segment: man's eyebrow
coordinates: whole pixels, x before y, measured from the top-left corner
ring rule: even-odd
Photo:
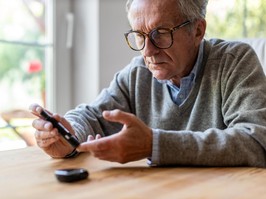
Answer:
[[[132,31],[135,31],[147,34],[156,29],[165,28],[170,28],[168,26],[164,25],[158,25],[160,26],[155,26],[157,27],[153,28],[150,30],[148,32],[137,29],[132,29],[134,28],[129,29]]]

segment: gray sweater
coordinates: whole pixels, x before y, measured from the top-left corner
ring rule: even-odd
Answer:
[[[218,166],[247,166],[266,167],[266,79],[258,59],[252,48],[246,44],[235,42],[227,42],[220,40],[205,41],[204,54],[199,74],[187,100],[180,106],[176,105],[172,100],[166,84],[162,84],[156,80],[145,66],[142,56],[134,58],[129,65],[115,75],[114,79],[108,88],[103,90],[94,102],[90,104],[82,104],[68,112],[65,116],[72,125],[80,141],[86,141],[88,134],[102,133],[104,137],[120,131],[121,124],[106,122],[102,116],[102,110],[108,110],[119,109],[134,114],[153,129],[152,165],[183,165]]]

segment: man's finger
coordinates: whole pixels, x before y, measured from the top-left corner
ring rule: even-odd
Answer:
[[[108,111],[104,111],[103,113],[103,117],[107,120],[112,122],[116,122],[127,125],[128,127],[133,121],[133,115],[131,113],[127,113],[117,109],[116,110]]]
[[[111,137],[107,137],[95,140],[94,140],[87,142],[82,143],[77,147],[77,151],[81,152],[85,152],[89,151],[93,152],[98,151],[103,151],[108,150],[109,143],[109,139],[112,137],[110,136]]]
[[[95,141],[97,140],[93,140],[91,141],[82,143],[77,147],[77,151],[80,152],[87,152],[92,151],[90,152],[98,151],[99,149],[98,145],[100,144]]]
[[[35,119],[34,121],[33,119],[32,126],[36,129],[40,130],[44,130],[48,131],[52,130],[53,127],[51,123],[46,121],[42,119]]]

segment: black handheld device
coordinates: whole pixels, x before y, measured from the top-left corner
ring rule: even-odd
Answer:
[[[87,179],[89,175],[89,173],[86,169],[80,168],[70,168],[68,169],[59,169],[55,171],[55,175],[58,180],[58,181],[62,182],[66,182],[71,183],[69,182],[74,182],[82,180]]]
[[[78,140],[59,122],[54,118],[49,113],[43,109],[42,110],[40,114],[43,118],[44,119],[52,123],[53,127],[57,128],[58,130],[58,131],[67,142],[75,148],[77,148],[79,145],[80,144]]]

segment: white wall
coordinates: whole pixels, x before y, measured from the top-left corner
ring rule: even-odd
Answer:
[[[100,89],[101,89],[109,85],[110,80],[113,78],[114,73],[121,69],[128,64],[134,55],[138,54],[130,49],[127,45],[124,36],[124,32],[130,29],[127,18],[127,14],[125,8],[126,0],[100,0],[100,61]]]
[[[72,108],[78,104],[85,102],[92,101],[98,93],[99,89],[99,4],[98,0],[73,0],[74,24],[74,42],[72,62],[72,76],[73,80],[72,91]]]
[[[107,87],[112,79],[115,73],[129,63],[133,56],[139,54],[127,48],[123,33],[129,29],[129,27],[126,16],[125,6],[126,0],[75,0],[73,3],[73,10],[75,17],[75,24],[73,56],[73,63],[72,74],[74,82],[73,83],[73,107],[80,103],[86,103],[90,102],[95,98],[102,88]]]
[[[54,39],[54,51],[50,53],[53,54],[48,56],[52,56],[53,64],[47,64],[49,68],[48,69],[48,75],[46,80],[47,84],[47,106],[51,111],[56,112],[62,114],[68,109],[72,106],[72,94],[71,85],[73,84],[71,72],[72,62],[72,52],[70,48],[66,48],[66,36],[67,38],[66,31],[67,27],[66,14],[70,12],[72,8],[70,1],[62,0],[58,0],[55,2],[53,2],[54,17],[53,24],[53,32],[50,36]]]

